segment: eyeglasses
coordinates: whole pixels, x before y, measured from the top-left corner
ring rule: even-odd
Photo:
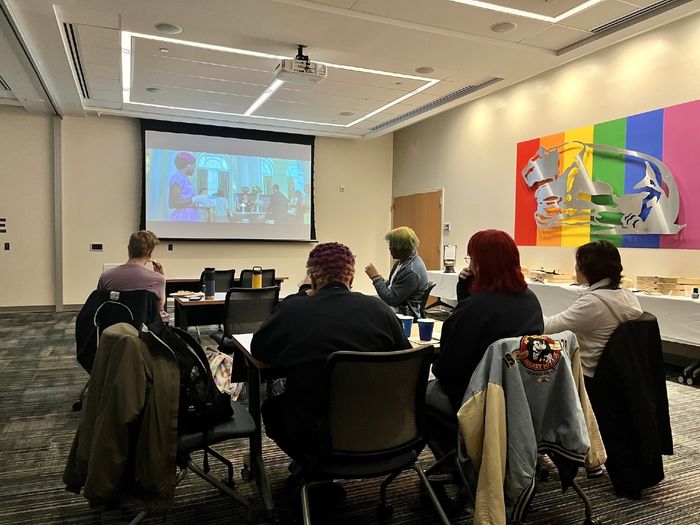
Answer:
[[[469,256],[465,256],[464,259],[467,264],[468,265],[469,265],[471,261],[471,257]]]

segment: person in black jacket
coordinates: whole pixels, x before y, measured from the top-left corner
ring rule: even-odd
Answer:
[[[426,398],[429,420],[429,430],[428,443],[438,459],[455,448],[457,431],[456,414],[460,407],[471,376],[491,343],[503,338],[543,334],[543,317],[541,307],[535,294],[528,288],[520,269],[519,251],[513,239],[506,232],[491,229],[480,231],[473,235],[468,244],[469,265],[460,272],[457,288],[458,304],[442,326],[439,358],[433,366],[433,373],[437,379],[429,384]]]
[[[267,435],[288,455],[303,467],[314,461],[319,451],[319,440],[317,434],[321,417],[322,380],[326,359],[332,353],[339,350],[370,351],[389,351],[407,349],[411,346],[395,313],[379,299],[350,291],[355,271],[355,258],[348,247],[338,243],[324,243],[317,246],[309,254],[307,269],[311,282],[311,291],[287,297],[271,314],[252,338],[251,351],[254,357],[274,367],[284,369],[287,378],[285,393],[268,399],[262,406],[262,414]]]

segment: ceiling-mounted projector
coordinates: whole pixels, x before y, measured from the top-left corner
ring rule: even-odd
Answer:
[[[284,59],[275,67],[275,78],[287,82],[310,83],[318,83],[325,79],[327,74],[326,67],[324,64],[316,63],[304,60],[292,59]]]
[[[293,59],[284,59],[275,67],[275,78],[287,82],[308,83],[312,84],[321,82],[326,77],[327,69],[324,64],[312,62],[309,60],[308,56],[303,54],[304,45],[298,45],[298,55]]]

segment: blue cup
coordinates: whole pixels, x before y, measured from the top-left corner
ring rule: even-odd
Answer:
[[[413,318],[414,317],[400,314],[396,314],[403,326],[404,333],[408,338],[411,334],[412,326],[413,322]]]
[[[428,341],[432,340],[433,331],[434,327],[434,319],[418,319],[419,336],[421,341]]]

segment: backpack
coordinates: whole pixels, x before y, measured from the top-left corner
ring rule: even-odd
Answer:
[[[159,323],[154,323],[141,329],[139,336],[149,347],[151,352],[170,355],[176,359],[180,370],[179,408],[178,415],[178,435],[200,432],[205,432],[213,426],[229,419],[233,414],[230,395],[226,393],[221,393],[215,384],[205,352],[196,340],[184,330]]]

